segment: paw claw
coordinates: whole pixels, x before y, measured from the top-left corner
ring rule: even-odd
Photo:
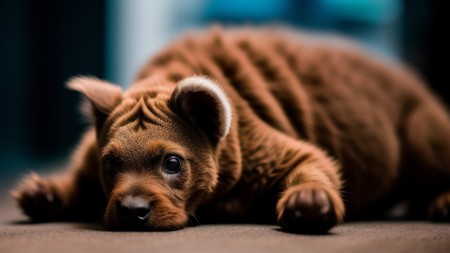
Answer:
[[[53,194],[49,192],[46,194],[46,198],[49,203],[52,203],[54,200]]]

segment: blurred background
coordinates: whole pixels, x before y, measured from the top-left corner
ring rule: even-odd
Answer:
[[[87,125],[78,111],[80,95],[65,88],[65,82],[71,77],[77,75],[91,75],[106,79],[125,87],[129,85],[140,65],[172,39],[190,29],[202,29],[213,23],[232,25],[260,25],[269,24],[288,25],[296,29],[319,30],[343,34],[359,41],[370,50],[383,57],[403,62],[415,69],[429,84],[438,96],[448,105],[450,100],[450,94],[446,87],[449,83],[448,66],[450,41],[448,37],[450,9],[447,0],[221,0],[38,0],[0,0],[0,83],[1,87],[0,108],[0,185],[7,188],[16,180],[18,175],[29,170],[42,171],[46,169],[62,166]]]

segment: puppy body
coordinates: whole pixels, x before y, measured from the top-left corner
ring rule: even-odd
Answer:
[[[412,201],[412,211],[417,215],[446,219],[445,211],[450,205],[450,121],[446,111],[417,78],[394,64],[380,62],[345,43],[338,46],[309,35],[298,36],[283,32],[242,30],[225,32],[215,30],[205,35],[188,37],[172,45],[151,60],[140,72],[134,85],[125,92],[106,82],[90,78],[76,78],[69,82],[70,87],[83,93],[91,103],[95,125],[85,136],[74,157],[71,171],[62,178],[44,179],[36,175],[28,176],[13,193],[22,208],[32,219],[86,218],[105,207],[104,224],[111,229],[176,229],[184,227],[196,213],[202,220],[256,222],[270,222],[276,219],[283,229],[296,232],[324,232],[343,220],[346,206],[348,217],[364,217],[380,213],[392,202],[404,198]]]

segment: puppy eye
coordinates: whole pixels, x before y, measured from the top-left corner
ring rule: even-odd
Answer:
[[[112,175],[116,173],[117,172],[118,162],[114,157],[107,157],[104,162],[104,166],[105,170],[108,175]]]
[[[180,172],[182,167],[182,161],[179,157],[174,155],[170,155],[165,159],[164,164],[163,171],[168,174],[175,174]]]

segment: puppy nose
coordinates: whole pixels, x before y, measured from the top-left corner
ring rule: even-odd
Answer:
[[[151,208],[150,201],[138,196],[126,196],[120,203],[119,211],[121,219],[126,222],[131,222],[132,224],[136,224],[145,223],[150,213]]]

